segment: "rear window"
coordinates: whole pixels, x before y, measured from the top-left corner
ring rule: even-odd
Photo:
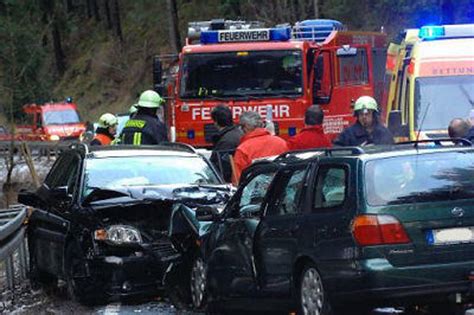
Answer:
[[[470,152],[445,152],[410,156],[396,157],[367,162],[365,168],[365,187],[368,204],[375,206],[390,205],[395,204],[431,202],[474,198],[474,155]]]

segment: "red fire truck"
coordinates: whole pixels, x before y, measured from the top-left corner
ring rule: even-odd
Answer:
[[[304,125],[304,113],[307,107],[313,104],[321,105],[325,113],[324,129],[332,139],[353,121],[352,102],[362,95],[371,95],[380,100],[382,92],[386,54],[386,35],[382,33],[347,31],[340,22],[332,20],[306,20],[291,26],[287,24],[271,28],[263,28],[260,22],[215,20],[206,22],[194,22],[189,24],[188,37],[172,73],[166,82],[162,82],[162,58],[154,58],[154,78],[155,90],[162,94],[166,92],[168,101],[165,107],[165,117],[172,139],[201,147],[210,146],[212,137],[216,131],[210,116],[212,108],[218,104],[226,104],[232,109],[234,120],[244,111],[257,111],[264,117],[270,107],[277,134],[284,138],[294,136]]]
[[[26,114],[26,119],[27,123],[15,126],[15,139],[19,140],[36,141],[74,140],[79,138],[85,131],[86,127],[84,123],[80,121],[80,118],[78,113],[76,104],[69,102],[61,103],[47,103],[42,105],[32,104],[25,105],[23,109]]]

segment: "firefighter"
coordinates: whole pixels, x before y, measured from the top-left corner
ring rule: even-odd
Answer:
[[[263,127],[263,123],[260,114],[254,111],[245,111],[240,117],[240,125],[244,134],[240,141],[240,143],[236,150],[234,159],[235,165],[235,173],[234,184],[237,184],[243,170],[249,166],[256,159],[257,159],[281,154],[289,150],[285,140],[277,136],[271,135],[270,132]]]
[[[132,118],[134,117],[138,110],[138,104],[136,103],[132,105],[131,105],[129,109],[129,117]]]
[[[354,107],[354,116],[358,119],[355,123],[344,130],[334,141],[334,145],[339,146],[353,146],[376,145],[388,145],[394,143],[393,137],[389,130],[380,123],[378,119],[378,108],[376,100],[369,96],[361,96],[356,100]]]
[[[118,123],[118,120],[116,116],[110,113],[104,113],[99,119],[98,125],[95,136],[89,145],[110,145],[115,137],[117,127]]]
[[[289,139],[287,143],[289,150],[297,150],[306,149],[327,147],[331,147],[332,145],[328,138],[326,136],[323,129],[324,111],[317,105],[312,105],[306,110],[305,115],[305,126],[299,134]]]
[[[121,144],[130,145],[149,145],[158,144],[161,142],[168,141],[166,128],[163,122],[161,122],[157,115],[157,110],[163,102],[163,100],[159,94],[152,90],[148,90],[141,93],[137,106],[137,112],[126,122],[121,135]]]

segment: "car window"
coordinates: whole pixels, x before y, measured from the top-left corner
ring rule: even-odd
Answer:
[[[314,203],[314,208],[327,208],[334,207],[340,205],[344,203],[346,197],[347,185],[347,171],[342,167],[321,167],[318,172]]]
[[[72,176],[74,176],[73,172],[76,171],[77,173],[77,168],[78,162],[76,157],[72,155],[68,154],[60,157],[60,158],[55,164],[50,173],[45,180],[45,184],[50,188],[62,187],[67,186]]]
[[[177,185],[188,184],[222,184],[213,170],[205,160],[200,157],[178,156],[122,156],[118,157],[94,158],[86,160],[85,173],[84,198],[95,188],[110,189],[111,190],[129,186]]]
[[[280,215],[295,214],[297,210],[298,203],[304,183],[305,174],[305,170],[295,170],[289,177],[284,188],[281,190],[281,194],[276,202],[273,207],[270,207],[267,212],[267,215]]]
[[[263,201],[265,195],[276,172],[272,171],[260,174],[251,179],[243,189],[242,192],[239,204],[240,214],[243,214],[243,212],[248,211],[250,206],[254,210],[260,207]]]

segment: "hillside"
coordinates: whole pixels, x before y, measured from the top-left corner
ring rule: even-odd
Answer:
[[[3,109],[0,124],[10,117],[9,108],[12,103],[16,120],[21,119],[20,108],[23,103],[63,99],[70,95],[79,106],[81,114],[85,120],[94,121],[102,113],[108,111],[117,113],[127,111],[142,90],[152,88],[152,57],[157,54],[170,53],[169,37],[167,0],[68,0],[62,1],[38,0],[34,1],[22,0],[14,1],[0,0],[0,103]],[[357,2],[345,0],[294,1],[284,0],[177,0],[177,6],[181,36],[184,40],[187,22],[194,20],[204,20],[218,17],[235,18],[241,17],[264,20],[268,25],[314,17],[316,2],[320,17],[339,19],[348,25],[350,29],[379,30],[381,26],[392,36],[405,27],[417,26],[430,18],[436,22],[450,19],[455,22],[468,22],[474,19],[474,6],[471,0],[448,1],[424,0],[416,3],[366,0]],[[118,6],[123,41],[115,34],[104,14],[104,5],[112,6],[116,2]],[[58,70],[57,59],[54,48],[54,26],[58,26],[64,57],[63,71]],[[443,9],[443,2],[456,4],[446,15]],[[91,2],[96,5],[96,14],[90,9]]]

